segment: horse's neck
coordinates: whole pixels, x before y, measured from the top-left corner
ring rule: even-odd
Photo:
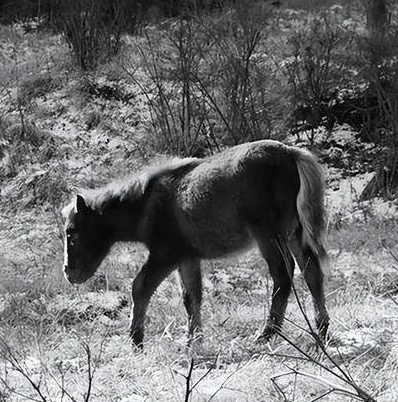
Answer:
[[[141,210],[141,202],[137,201],[131,203],[124,201],[116,200],[109,205],[109,206],[102,211],[102,218],[104,222],[109,228],[113,237],[115,242],[120,241],[140,241],[139,237],[137,233],[138,222]]]

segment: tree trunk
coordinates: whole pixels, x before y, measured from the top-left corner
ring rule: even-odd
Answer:
[[[367,5],[366,15],[367,23],[367,27],[371,34],[383,36],[389,23],[389,18],[390,14],[388,8],[387,0],[368,0]]]

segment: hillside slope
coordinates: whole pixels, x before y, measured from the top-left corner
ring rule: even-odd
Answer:
[[[80,73],[70,64],[69,49],[60,36],[41,32],[23,33],[21,26],[0,27],[0,92],[0,401],[46,400],[97,401],[303,401],[354,401],[361,387],[378,401],[398,401],[398,259],[398,216],[395,206],[380,200],[360,203],[359,194],[370,177],[366,172],[350,178],[340,169],[328,165],[329,245],[331,260],[327,284],[327,300],[331,317],[331,339],[324,354],[309,334],[301,307],[313,323],[311,298],[298,271],[295,280],[298,302],[292,294],[283,333],[287,340],[278,337],[268,345],[255,344],[256,331],[262,326],[270,305],[271,285],[264,262],[255,251],[222,260],[204,262],[204,341],[189,350],[186,346],[186,319],[177,282],[172,276],[160,286],[150,306],[144,352],[133,350],[127,337],[131,282],[147,256],[143,246],[131,244],[117,245],[93,279],[79,287],[73,287],[64,280],[61,270],[63,256],[61,208],[80,187],[94,187],[137,170],[153,158],[161,158],[148,147],[147,130],[150,120],[147,96],[136,82],[148,79],[138,68],[133,79],[122,67],[122,56],[89,73]],[[330,135],[337,141],[354,142],[355,134],[346,127],[336,127]],[[133,51],[127,40],[124,56]],[[322,142],[321,128],[317,138]],[[296,136],[285,141],[298,141]]]

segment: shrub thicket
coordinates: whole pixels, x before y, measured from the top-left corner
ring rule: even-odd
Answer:
[[[384,27],[381,33],[373,32],[371,36],[362,39],[359,44],[364,67],[362,71],[364,79],[368,84],[368,92],[373,101],[372,116],[366,128],[367,137],[373,142],[380,144],[384,147],[385,152],[379,155],[374,165],[377,172],[374,178],[368,185],[363,194],[363,198],[367,199],[377,195],[381,195],[394,199],[398,190],[398,60],[398,26],[390,26],[387,31]]]
[[[140,43],[138,50],[140,57],[139,63],[150,79],[147,83],[135,78],[136,60],[130,60],[126,65],[126,69],[147,96],[151,118],[151,141],[158,150],[170,152],[176,154],[200,156],[205,153],[219,150],[221,145],[229,145],[256,139],[269,137],[272,127],[272,120],[269,113],[267,93],[270,85],[270,70],[264,57],[259,58],[262,42],[266,37],[270,11],[269,7],[252,0],[246,0],[238,6],[230,8],[226,12],[209,16],[181,16],[163,30],[145,30],[145,41]]]
[[[120,39],[123,33],[135,33],[141,24],[155,19],[181,16],[185,17],[200,14],[207,11],[219,10],[235,4],[239,8],[241,3],[233,0],[151,0],[143,2],[138,0],[65,0],[18,0],[14,2],[0,2],[0,23],[10,23],[16,21],[26,22],[25,27],[27,31],[33,28],[29,22],[33,17],[36,21],[35,27],[46,26],[63,33],[72,50],[76,62],[81,68],[86,69],[94,67],[113,54],[118,52],[121,44]]]
[[[310,142],[314,141],[314,130],[323,124],[330,128],[334,125],[334,118],[330,106],[331,99],[336,91],[336,84],[343,72],[342,67],[336,61],[338,53],[344,39],[341,29],[329,15],[325,14],[320,17],[316,16],[310,16],[306,24],[296,31],[290,40],[292,48],[292,56],[286,64],[288,78],[291,88],[291,95],[294,125],[297,130],[307,129],[311,131]],[[298,120],[305,122],[305,126],[297,127]]]

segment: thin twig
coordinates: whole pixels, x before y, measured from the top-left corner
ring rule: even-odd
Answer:
[[[13,352],[10,347],[5,341],[4,339],[1,339],[1,346],[5,353],[3,351],[3,358],[10,363],[12,368],[17,372],[20,373],[31,386],[38,395],[40,397],[40,401],[47,402],[47,399],[42,392],[40,388],[40,385],[35,382],[22,366],[17,356]]]
[[[329,353],[320,337],[314,330],[311,324],[299,297],[296,289],[293,283],[293,276],[289,273],[291,275],[292,287],[295,297],[299,306],[300,311],[306,322],[311,335],[324,355],[340,373],[340,375],[318,360],[315,359],[298,346],[279,330],[277,330],[278,335],[282,337],[287,342],[308,359],[309,361],[314,363],[353,388],[356,392],[358,397],[367,402],[376,402],[376,400],[368,394],[368,393],[358,386],[347,369],[343,370],[341,367]],[[289,258],[291,253],[287,245],[284,246],[278,238],[277,244],[280,252],[284,260],[286,268],[290,263]]]
[[[189,400],[192,390],[190,387],[190,384],[193,370],[194,364],[194,360],[192,357],[190,364],[189,370],[187,376],[185,377],[186,381],[185,398],[185,402],[189,402]]]

